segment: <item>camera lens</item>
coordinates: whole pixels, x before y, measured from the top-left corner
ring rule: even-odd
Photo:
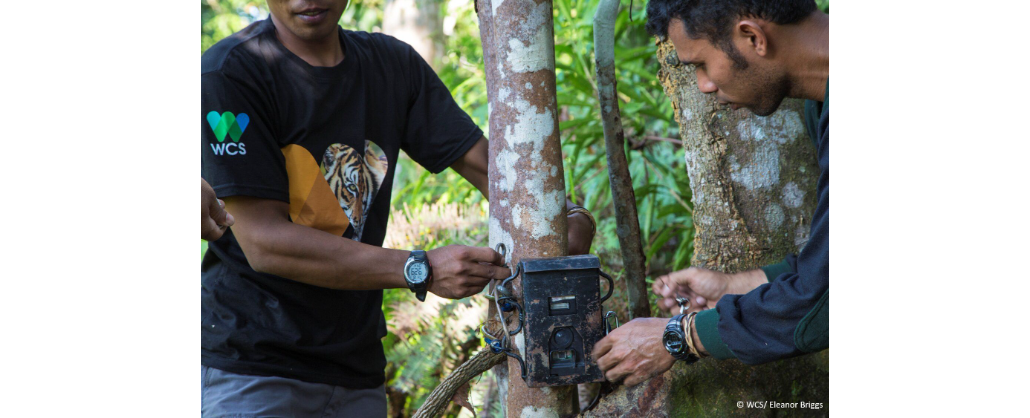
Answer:
[[[567,328],[563,328],[556,331],[554,335],[554,342],[558,348],[566,348],[570,346],[573,341],[573,335],[572,331]]]

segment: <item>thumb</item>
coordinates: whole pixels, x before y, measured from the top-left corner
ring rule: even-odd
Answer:
[[[234,217],[224,209],[224,202],[220,199],[217,200],[217,205],[213,205],[210,209],[210,217],[218,226],[232,226],[234,223]]]
[[[670,284],[674,284],[678,286],[689,288],[693,285],[701,269],[694,267],[689,267],[689,268],[671,273],[668,276],[670,280]]]

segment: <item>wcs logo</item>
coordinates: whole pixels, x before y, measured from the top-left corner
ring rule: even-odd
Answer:
[[[239,142],[240,138],[245,130],[249,123],[249,116],[243,112],[237,116],[230,112],[225,112],[220,114],[216,111],[211,111],[206,116],[207,121],[213,131],[219,144],[210,144],[215,155],[246,155],[245,144]],[[227,134],[232,139],[232,143],[223,143]]]

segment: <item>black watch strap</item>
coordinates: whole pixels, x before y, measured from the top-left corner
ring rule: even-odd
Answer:
[[[665,347],[675,359],[691,363],[698,361],[699,357],[690,352],[686,339],[690,336],[686,336],[683,327],[682,320],[685,314],[678,314],[671,318],[666,327],[663,336],[663,343],[670,338],[675,338],[679,340],[680,351],[674,351],[667,345]]]
[[[424,302],[429,284],[432,279],[432,267],[428,259],[427,252],[423,250],[412,250],[405,265],[405,270],[404,274],[406,283],[410,290],[415,293],[416,297],[420,302]],[[416,263],[424,263],[428,271],[426,279],[418,283],[414,283],[408,279],[407,273],[409,264]]]

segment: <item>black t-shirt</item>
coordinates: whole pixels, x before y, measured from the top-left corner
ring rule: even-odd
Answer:
[[[211,184],[219,197],[246,196],[278,200],[290,203],[290,221],[372,245],[382,245],[388,220],[391,189],[399,149],[433,173],[442,171],[462,155],[484,134],[457,105],[435,73],[410,46],[386,35],[340,30],[345,59],[335,67],[312,67],[280,44],[270,19],[253,24],[210,48],[202,57],[202,176]],[[382,291],[345,291],[318,287],[252,270],[231,229],[220,239],[211,243],[202,263],[202,365],[237,373],[278,376],[355,388],[373,388],[384,383],[385,358],[380,339],[387,334],[382,312]]]

